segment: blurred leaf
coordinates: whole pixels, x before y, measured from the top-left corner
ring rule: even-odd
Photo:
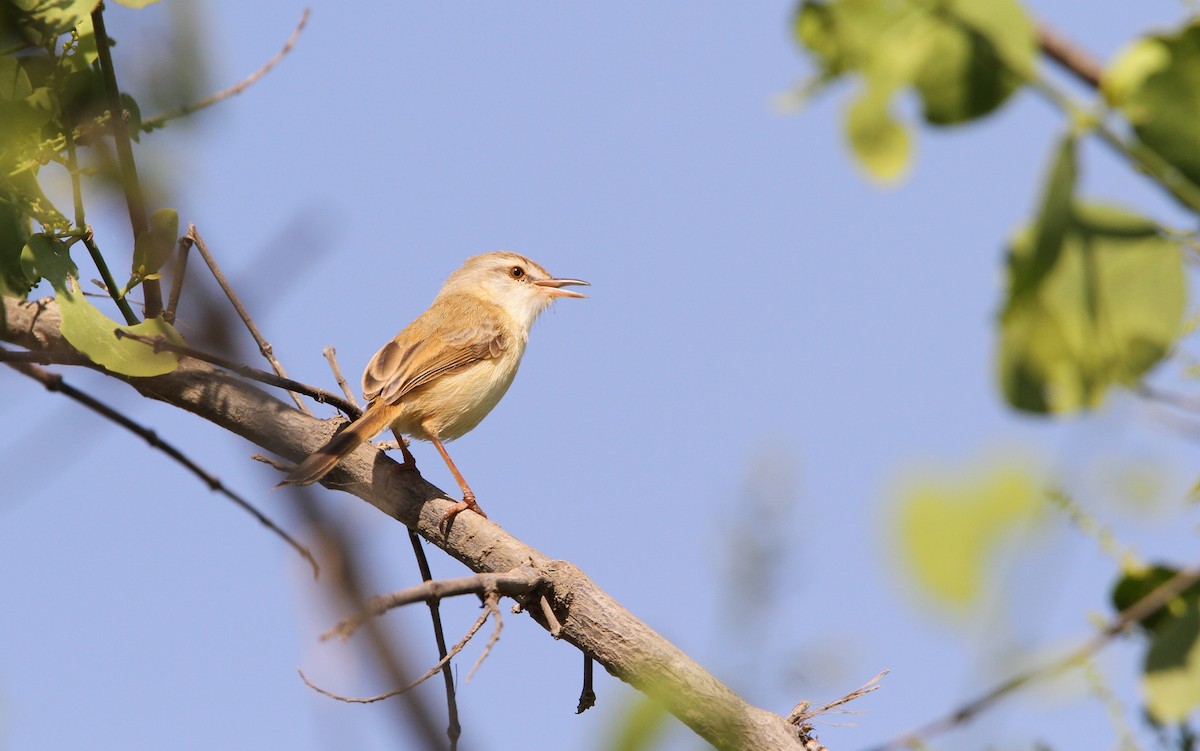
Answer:
[[[36,283],[36,279],[27,275],[21,264],[21,257],[25,247],[30,239],[31,224],[28,218],[21,214],[13,204],[0,194],[0,295],[24,298],[26,294]]]
[[[1170,350],[1181,329],[1185,303],[1185,284],[1182,253],[1150,220],[1112,207],[1074,205],[1054,263],[1027,293],[1015,296],[1022,269],[1037,268],[1036,254],[1050,255],[1051,249],[1041,245],[1047,236],[1036,227],[1022,230],[1009,248],[1009,298],[1001,318],[998,365],[1004,396],[1014,408],[1038,413],[1073,411],[1097,406],[1112,385],[1133,385]]]
[[[820,69],[818,75],[823,81],[855,73],[863,78],[863,90],[847,110],[847,136],[856,156],[873,177],[891,181],[905,173],[912,152],[909,134],[889,113],[892,98],[911,85],[922,99],[926,121],[941,125],[965,122],[993,111],[1003,103],[1033,69],[1036,48],[1033,24],[1015,0],[946,0],[938,4],[908,0],[804,0],[797,11],[793,28],[797,41],[812,53]]]
[[[1058,259],[1066,233],[1070,225],[1075,183],[1077,178],[1076,142],[1073,136],[1067,135],[1060,143],[1046,185],[1041,206],[1033,229],[1033,247],[1028,255],[1010,255],[1011,290],[1010,297],[1018,301],[1039,286]]]
[[[958,608],[966,608],[978,601],[985,583],[985,574],[990,557],[1007,537],[1032,519],[1042,507],[1042,497],[1033,474],[1018,466],[996,468],[965,480],[949,477],[934,477],[912,482],[900,492],[898,529],[901,551],[919,585],[945,604]]]
[[[1194,126],[1200,119],[1200,19],[1193,19],[1179,33],[1149,36],[1128,46],[1105,71],[1102,89],[1111,104],[1121,110],[1132,125],[1137,138],[1181,172],[1192,183],[1200,185],[1200,131]]]
[[[623,712],[617,716],[610,730],[611,739],[606,746],[607,751],[647,751],[653,747],[662,734],[669,715],[662,706],[645,695],[638,693]]]
[[[160,0],[116,0],[117,3],[130,8],[139,9],[158,2]]]
[[[905,173],[909,165],[911,150],[911,139],[904,127],[893,118],[888,110],[892,92],[878,87],[868,87],[859,98],[852,103],[847,112],[846,121],[847,134],[852,150],[868,173],[882,181],[896,180]]]
[[[166,208],[154,212],[149,219],[149,227],[136,238],[132,266],[132,273],[135,278],[143,278],[156,273],[168,259],[177,242],[179,220],[177,210]]]
[[[1146,657],[1143,681],[1147,710],[1159,724],[1171,724],[1184,721],[1200,704],[1200,602],[1193,596],[1181,614],[1171,616],[1157,630]]]
[[[1111,598],[1114,609],[1121,612],[1132,606],[1179,573],[1179,569],[1161,564],[1141,570],[1128,573],[1119,580],[1113,590]],[[1158,631],[1166,621],[1175,617],[1165,608],[1140,621],[1140,625],[1149,631]],[[1179,595],[1182,601],[1200,602],[1200,583],[1195,583]]]
[[[66,32],[77,26],[83,18],[89,16],[99,3],[99,0],[10,0],[14,5],[24,12],[24,20],[45,35],[56,36]]]

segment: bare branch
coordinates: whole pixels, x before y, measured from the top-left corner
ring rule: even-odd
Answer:
[[[475,673],[490,653],[494,645],[498,642],[503,625],[501,614],[498,606],[499,596],[495,591],[487,592],[484,605],[486,610],[494,615],[494,629],[485,647],[467,675],[466,681],[470,682]]]
[[[1078,79],[1094,89],[1099,89],[1104,69],[1100,62],[1070,40],[1043,23],[1039,23],[1036,30],[1039,47],[1044,54]]]
[[[241,93],[266,75],[293,49],[310,16],[310,8],[305,8],[297,25],[280,51],[259,69],[238,83],[197,102],[181,106],[175,109],[143,119],[143,130],[149,131],[160,126],[169,120],[179,118],[208,107],[221,101]]]
[[[336,349],[332,346],[328,346],[323,349],[322,354],[327,360],[337,383],[348,401],[358,407],[356,398],[346,379],[343,374],[336,357]]]
[[[194,224],[189,224],[187,238],[192,241],[216,280],[254,339],[262,355],[271,365],[275,373],[282,378],[288,379],[286,371],[273,353],[273,347],[262,335],[226,278],[203,240]],[[295,391],[288,391],[300,410],[311,415],[311,411],[303,402]],[[304,19],[308,13],[306,8]]]
[[[304,683],[314,690],[324,695],[337,700],[349,703],[375,703],[410,691],[443,669],[446,664],[462,650],[484,624],[493,611],[489,609],[484,611],[459,642],[452,647],[447,654],[421,676],[410,684],[375,696],[358,698],[339,695],[321,688],[310,681],[298,667],[298,671]]]
[[[722,750],[802,749],[806,740],[782,717],[747,703],[675,646],[641,622],[570,562],[553,560],[482,517],[463,514],[445,537],[437,526],[454,501],[415,472],[404,468],[370,445],[362,445],[344,459],[321,483],[357,496],[412,529],[478,573],[506,572],[525,565],[541,572],[547,579],[546,594],[561,625],[561,638],[589,654],[615,676],[647,694],[708,741]],[[183,359],[175,372],[150,378],[113,377],[124,381],[144,395],[187,410],[280,456],[296,461],[326,443],[335,426],[305,415],[244,380],[195,359]],[[0,316],[0,338],[30,349],[70,350],[60,333],[61,317],[54,301],[28,302],[5,298]],[[526,610],[542,627],[548,627],[540,611]]]
[[[471,594],[485,595],[493,592],[507,597],[528,594],[547,583],[545,576],[530,567],[522,567],[505,573],[483,573],[472,576],[443,580],[427,580],[420,584],[386,595],[380,595],[370,598],[359,612],[341,620],[335,627],[322,635],[321,639],[326,640],[336,637],[343,639],[349,638],[367,620],[381,615],[392,609],[413,603],[434,601],[449,597]]]

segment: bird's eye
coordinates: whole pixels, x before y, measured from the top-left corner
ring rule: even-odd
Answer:
[[[522,267],[518,266],[513,266],[509,271],[510,275],[513,279],[518,280],[522,279],[525,275],[525,271]]]

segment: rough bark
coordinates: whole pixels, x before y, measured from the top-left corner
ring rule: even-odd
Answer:
[[[760,751],[805,748],[800,732],[780,716],[748,704],[671,643],[631,614],[569,562],[552,560],[481,517],[467,513],[457,516],[446,538],[437,527],[450,502],[445,493],[368,445],[349,456],[323,482],[325,486],[351,493],[408,526],[476,572],[502,572],[528,565],[543,570],[551,584],[546,594],[561,625],[561,637],[592,656],[612,674],[652,697],[716,748]],[[145,396],[174,405],[222,427],[284,458],[295,462],[325,442],[334,428],[330,423],[309,417],[246,381],[201,362],[184,358],[175,372],[154,378],[131,378],[114,374]],[[59,332],[60,318],[54,301],[25,302],[5,298],[0,321],[0,339],[35,351],[72,352]],[[537,607],[528,609],[529,615],[546,627]]]

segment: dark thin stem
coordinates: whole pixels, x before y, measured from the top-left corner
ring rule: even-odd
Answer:
[[[90,229],[85,227],[85,233],[82,239],[90,254],[100,274],[107,291],[117,305],[125,319],[127,324],[132,325],[137,324],[139,321],[125,297],[119,293],[117,284],[95,242],[93,234]]]
[[[596,695],[594,689],[594,660],[588,653],[584,652],[583,679],[583,685],[576,709],[576,714],[580,714],[595,705],[596,701]]]
[[[164,320],[169,323],[174,323],[177,309],[181,296],[187,267],[188,251],[192,245],[191,239],[185,236],[178,240],[175,265],[173,271],[173,282],[167,307],[164,313]]]
[[[104,7],[102,2],[91,14],[93,23],[99,62],[107,96],[111,127],[121,175],[121,180],[135,242],[148,228],[148,224],[144,200],[141,190],[132,148],[114,68],[103,16]],[[159,280],[149,279],[143,282],[145,303],[143,312],[148,319],[156,317],[163,311]]]
[[[135,340],[152,347],[157,351],[168,351],[207,362],[256,381],[279,388],[304,394],[321,403],[330,404],[352,418],[359,416],[360,410],[336,395],[294,380],[261,370],[209,353],[186,346],[176,344],[161,336],[147,337],[116,329],[116,337]]]
[[[47,390],[63,394],[145,440],[151,446],[163,452],[197,477],[213,491],[222,494],[251,515],[300,554],[311,565],[315,578],[319,573],[319,567],[311,552],[246,500],[223,485],[222,481],[206,471],[171,444],[163,440],[154,431],[135,422],[98,400],[66,383],[59,374],[48,372],[32,364],[8,361],[10,367],[40,382]],[[6,348],[0,347],[0,352],[9,353]]]
[[[189,224],[188,232],[186,236],[195,246],[221,288],[254,339],[263,357],[270,363],[276,374],[287,380],[287,374],[282,365],[274,355],[272,345],[264,338],[223,273],[198,232],[194,224]],[[298,407],[304,413],[311,415],[311,411],[295,392],[288,391]]]
[[[448,720],[447,732],[451,751],[456,750],[461,732],[452,667],[447,657],[448,651],[441,618],[439,601],[434,597],[427,601],[440,660],[445,660],[441,668],[447,698]],[[424,583],[432,581],[431,571],[420,538],[415,531],[410,528],[408,530],[410,541]],[[403,440],[398,434],[397,440]]]
[[[93,366],[93,364],[88,358],[75,351],[19,351],[0,348],[0,362],[17,363],[35,363],[44,365],[51,364]]]

